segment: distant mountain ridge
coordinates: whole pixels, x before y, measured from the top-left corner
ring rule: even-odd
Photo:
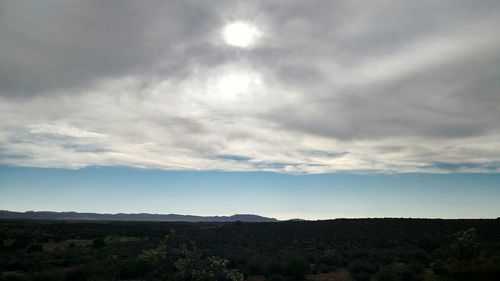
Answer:
[[[111,214],[87,213],[71,212],[30,211],[24,212],[13,212],[4,210],[0,210],[0,219],[27,219],[50,220],[91,220],[100,221],[147,221],[170,222],[234,222],[238,221],[247,222],[277,222],[278,220],[274,218],[270,218],[251,214],[237,214],[230,216],[199,216],[191,215],[169,214],[151,214],[145,213],[127,214],[123,213]]]

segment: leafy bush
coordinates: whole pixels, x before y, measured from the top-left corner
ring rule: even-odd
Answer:
[[[352,273],[351,275],[353,280],[356,281],[370,281],[371,279],[371,275],[367,273],[363,272],[360,272],[356,273]]]
[[[451,247],[452,252],[457,259],[462,260],[470,260],[478,256],[479,252],[479,244],[477,241],[476,232],[474,228],[471,228],[466,230],[458,232],[455,236],[456,238],[454,242]]]
[[[332,267],[324,263],[319,263],[315,268],[315,270],[319,273],[327,273],[332,271]]]
[[[27,247],[26,252],[29,253],[42,252],[43,250],[43,248],[41,244],[37,243],[33,243],[31,244]]]
[[[397,273],[392,266],[386,266],[384,268],[383,266],[375,276],[375,280],[380,281],[398,281],[398,277]]]
[[[106,244],[104,239],[102,238],[97,238],[92,241],[92,246],[95,248],[101,248],[105,246],[105,244]]]
[[[375,276],[375,280],[380,281],[413,281],[417,280],[417,274],[413,271],[407,266],[383,266]]]
[[[140,258],[151,265],[154,270],[150,275],[160,280],[199,281],[244,281],[244,276],[236,270],[227,269],[227,261],[214,256],[204,258],[193,241],[190,246],[183,244],[176,247],[172,247],[172,242],[176,239],[172,236],[167,236],[157,247],[150,250],[144,251]]]
[[[369,261],[363,260],[356,260],[350,264],[349,269],[351,273],[376,273],[378,269],[378,266],[374,263]]]
[[[310,272],[310,266],[308,262],[303,259],[299,258],[294,258],[287,263],[285,272],[288,277],[292,280],[304,280],[306,275]]]

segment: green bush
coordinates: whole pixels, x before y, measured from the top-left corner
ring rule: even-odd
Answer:
[[[390,266],[385,266],[384,268],[383,266],[375,276],[375,280],[380,281],[398,281],[398,276],[396,271]]]
[[[78,270],[73,270],[68,272],[64,275],[62,280],[65,281],[87,281],[88,278],[87,273],[80,269],[76,269]]]
[[[413,271],[412,271],[410,267],[406,266],[383,266],[375,276],[375,280],[380,281],[413,281],[417,280],[417,274]]]
[[[452,252],[458,260],[470,260],[478,256],[479,252],[479,244],[477,241],[476,232],[474,228],[471,228],[466,230],[458,232],[455,236],[456,238],[454,242],[451,247]]]
[[[29,278],[29,281],[56,281],[61,279],[59,275],[55,272],[51,271],[43,271],[45,272],[36,273]]]
[[[306,276],[310,271],[310,266],[308,262],[303,259],[299,258],[294,258],[287,263],[285,272],[288,277],[292,280],[304,280]]]
[[[278,274],[274,274],[270,276],[267,280],[268,281],[286,281],[286,278],[283,276]]]
[[[92,241],[92,246],[95,248],[101,248],[105,246],[105,244],[106,244],[104,239],[102,238],[97,238]]]
[[[367,273],[363,272],[358,272],[360,273],[353,273],[351,274],[353,281],[370,281],[371,279],[371,275]]]
[[[375,263],[365,260],[356,260],[350,264],[349,269],[351,273],[376,273],[378,269],[378,267]]]
[[[43,250],[43,246],[41,244],[37,243],[33,243],[31,244],[27,247],[26,252],[29,253],[42,252]]]
[[[315,269],[317,272],[318,273],[327,273],[332,271],[332,267],[324,263],[322,263],[318,264],[315,268]]]

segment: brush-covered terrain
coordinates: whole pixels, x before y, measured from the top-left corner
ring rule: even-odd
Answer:
[[[196,223],[170,222],[114,222],[15,220],[0,220],[0,280],[173,280],[207,281],[224,280],[278,281],[321,280],[391,281],[432,280],[500,280],[500,220],[361,219],[339,219],[328,221],[300,221],[257,223],[242,222]]]

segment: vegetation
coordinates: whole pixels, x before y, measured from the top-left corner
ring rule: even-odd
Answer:
[[[144,222],[67,222],[24,220],[0,220],[0,280],[121,280],[226,281],[259,280],[282,281],[317,280],[390,281],[423,280],[427,281],[486,280],[500,280],[500,220],[436,220],[414,219],[342,219],[338,220],[309,222],[299,221],[268,223],[224,222],[216,223]]]

